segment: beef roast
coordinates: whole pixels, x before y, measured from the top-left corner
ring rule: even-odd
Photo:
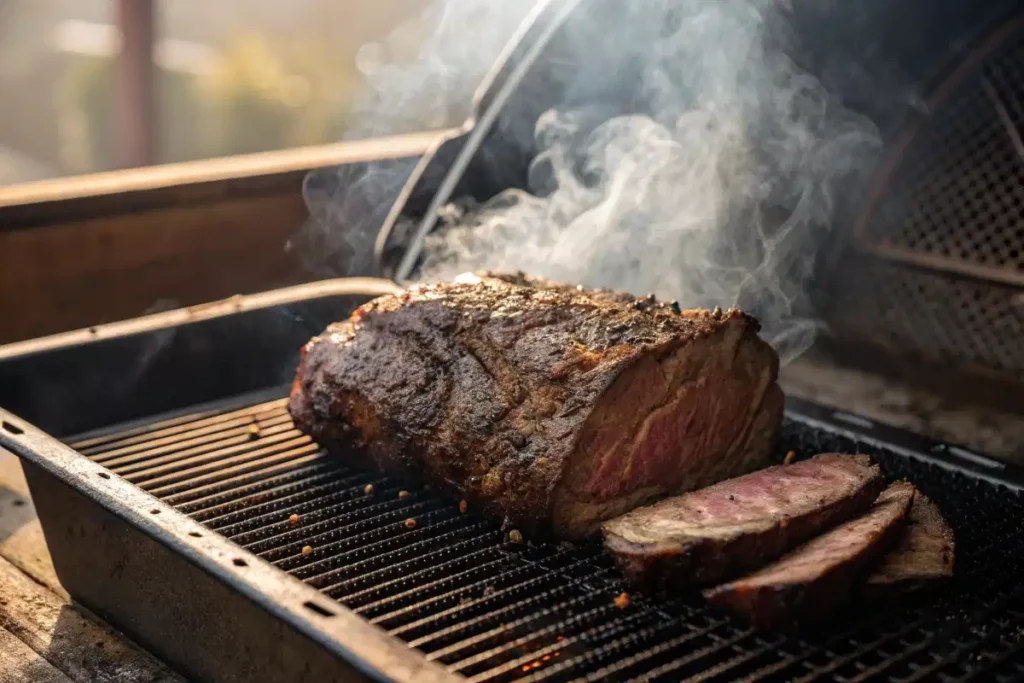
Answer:
[[[767,628],[792,620],[814,620],[826,616],[849,598],[858,579],[867,566],[887,550],[898,537],[915,494],[914,486],[906,482],[899,482],[890,486],[881,494],[868,512],[811,540],[755,573],[726,584],[704,591],[705,598],[711,604],[727,608],[746,617],[756,628]]]
[[[662,495],[698,488],[764,465],[782,416],[782,394],[776,383],[778,360],[772,348],[757,336],[758,322],[739,311],[684,311],[652,302],[558,286],[524,286],[489,276],[471,282],[424,285],[377,299],[359,308],[347,321],[333,324],[305,346],[288,407],[298,427],[345,456],[426,479],[525,530],[549,529],[562,538],[581,538],[597,530],[599,523]]]
[[[896,546],[882,558],[866,579],[864,589],[868,597],[881,598],[909,591],[952,576],[954,560],[954,538],[952,530],[933,501],[918,492],[915,496],[908,517],[907,524]]]
[[[718,581],[763,565],[804,540],[868,509],[885,486],[880,470],[867,456],[824,454],[802,462],[765,469],[640,508],[603,524],[605,545],[627,577],[634,582],[664,587],[677,587]]]
[[[478,283],[484,280],[493,280],[513,285],[579,294],[603,303],[624,305],[639,308],[645,308],[655,312],[678,312],[678,305],[658,302],[652,296],[640,297],[624,292],[606,288],[586,288],[581,285],[574,285],[527,274],[521,271],[514,272],[480,271],[473,273],[464,273],[454,280],[458,283]]]

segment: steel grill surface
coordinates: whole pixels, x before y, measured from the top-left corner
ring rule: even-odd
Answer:
[[[234,410],[211,410],[71,443],[79,451],[253,553],[311,585],[435,661],[473,681],[657,680],[830,681],[1016,681],[1024,679],[1024,585],[1018,585],[1024,564],[1024,500],[1019,492],[947,469],[865,447],[797,421],[787,420],[778,454],[860,450],[873,453],[890,478],[906,477],[939,503],[957,534],[956,579],[941,591],[841,614],[827,627],[784,633],[757,634],[732,618],[704,608],[696,595],[665,599],[631,593],[599,546],[511,543],[499,526],[420,486],[345,467],[339,458],[327,455],[291,425],[282,399]],[[628,607],[617,607],[614,598],[626,590],[632,595]]]

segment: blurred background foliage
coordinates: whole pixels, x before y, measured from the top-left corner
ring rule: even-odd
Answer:
[[[400,61],[415,59],[422,36],[420,25],[429,0],[375,0],[371,3],[327,0],[157,0],[155,92],[156,164],[335,142],[349,134],[359,103],[368,93],[366,64],[396,58]],[[49,177],[115,169],[114,71],[119,42],[115,0],[0,0],[0,163],[0,185]]]
[[[265,37],[255,33],[233,37],[225,53],[211,65],[208,73],[190,73],[157,67],[157,118],[162,131],[156,162],[163,163],[324,143],[343,138],[349,114],[363,82],[353,62],[342,68],[330,62],[316,44],[301,44],[271,50]],[[59,90],[58,129],[64,164],[74,173],[114,167],[113,57],[72,56]]]

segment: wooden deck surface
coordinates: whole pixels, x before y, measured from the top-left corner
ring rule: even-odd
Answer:
[[[39,523],[17,458],[0,449],[0,683],[183,683],[183,679],[83,608],[71,603],[56,577]]]

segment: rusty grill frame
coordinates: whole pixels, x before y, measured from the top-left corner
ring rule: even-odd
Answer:
[[[690,595],[666,601],[637,595],[628,611],[620,614],[612,599],[626,587],[598,547],[510,544],[492,522],[460,514],[456,504],[411,485],[343,467],[301,438],[296,443],[280,419],[281,401],[265,406],[286,391],[279,388],[107,429],[70,440],[78,451],[11,415],[0,413],[0,444],[21,456],[60,579],[77,599],[196,680],[239,681],[464,680],[440,665],[454,665],[472,680],[615,680],[625,674],[722,680],[743,676],[745,680],[930,680],[932,673],[957,669],[976,673],[980,664],[965,658],[982,654],[981,664],[1010,671],[1001,681],[1024,673],[1024,639],[1013,640],[1011,625],[1024,613],[1024,593],[995,601],[982,590],[959,605],[974,605],[942,629],[922,632],[921,602],[891,608],[896,626],[873,641],[846,641],[879,625],[853,615],[854,629],[756,635],[726,616],[705,610]],[[942,502],[942,492],[926,488],[940,477],[952,477],[990,504],[997,498],[1024,508],[1024,474],[1012,465],[799,401],[788,402],[785,447],[810,455],[815,439],[835,439],[849,449],[878,454],[891,477],[907,471],[929,473],[925,491]],[[206,508],[188,479],[210,475],[214,480],[274,465],[274,446],[319,478],[327,488],[298,489],[285,472],[279,482],[257,474],[287,497],[257,501],[257,519],[228,497]],[[510,628],[525,644],[564,627],[566,643],[500,658],[508,644],[475,651]],[[1020,571],[1024,556],[1020,526],[1004,540],[1017,549],[1011,571]],[[400,551],[399,565],[375,565],[378,547]],[[417,546],[443,560],[425,567],[417,566]],[[936,659],[931,651],[953,640],[963,648]],[[564,664],[549,664],[544,655],[576,649]],[[289,519],[293,504],[308,518],[294,529]],[[487,578],[495,579],[493,595],[475,593]],[[973,550],[960,527],[960,558]],[[105,442],[123,438],[117,452],[104,454]],[[336,556],[352,557],[352,562],[325,570]],[[899,650],[881,657],[869,653],[874,646]],[[421,520],[415,530],[402,529],[406,516]],[[907,677],[887,677],[894,666],[912,672]],[[308,557],[298,549],[305,542],[318,545]],[[207,504],[226,488],[214,483]],[[189,468],[184,474],[174,463],[184,458]],[[400,487],[412,492],[406,500],[396,497]],[[325,491],[335,507],[317,502]],[[364,487],[371,482],[377,490],[367,498]],[[583,623],[582,634],[563,624]],[[242,411],[225,422],[220,413]],[[967,637],[981,627],[983,638]],[[978,552],[999,552],[989,544]],[[967,680],[951,673],[943,680]],[[315,579],[334,574],[329,584]],[[333,546],[309,538],[331,539]]]

